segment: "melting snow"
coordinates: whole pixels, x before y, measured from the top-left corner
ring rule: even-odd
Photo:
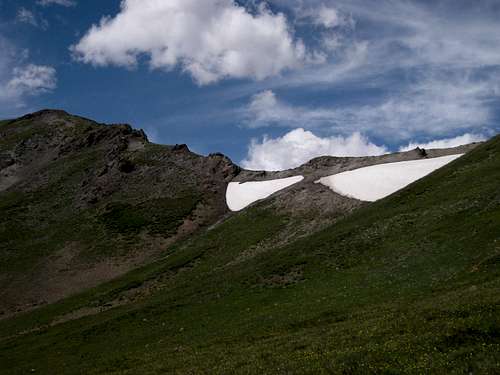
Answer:
[[[233,182],[228,185],[226,196],[227,205],[231,211],[240,211],[252,203],[268,197],[274,193],[299,182],[303,180],[304,176],[296,176],[294,177],[272,180],[241,183]]]
[[[334,191],[342,195],[365,201],[375,201],[390,195],[417,180],[420,179],[463,155],[463,154],[435,158],[391,163],[376,165],[345,172],[322,178],[317,182],[329,187]]]

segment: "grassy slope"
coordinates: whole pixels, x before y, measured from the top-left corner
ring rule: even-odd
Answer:
[[[52,161],[35,173],[46,174],[49,179],[37,189],[24,192],[17,190],[0,193],[0,264],[2,271],[17,272],[62,248],[69,242],[78,242],[81,248],[85,249],[87,259],[125,254],[136,246],[140,239],[133,240],[133,236],[146,227],[152,235],[171,236],[182,222],[183,217],[188,215],[200,200],[197,192],[189,190],[178,194],[177,199],[165,198],[154,198],[147,200],[142,192],[138,193],[134,191],[127,196],[123,194],[106,200],[99,207],[75,210],[75,198],[82,189],[82,182],[88,177],[88,171],[103,166],[107,149],[97,146],[83,149]],[[5,137],[0,140],[0,150],[9,150],[21,141],[41,137],[49,137],[56,127],[28,120],[22,120],[8,125],[10,130]],[[67,136],[77,137],[85,128],[91,127],[98,128],[100,125],[89,125],[84,119],[81,126],[72,128],[61,127]],[[148,145],[147,149],[139,153],[144,158],[155,145]],[[131,187],[141,186],[142,181],[128,182]],[[149,165],[149,160],[142,160],[142,164]]]
[[[66,209],[71,203],[68,199],[72,191],[76,190],[79,182],[83,175],[85,167],[102,156],[96,151],[91,151],[70,160],[64,159],[55,165],[51,172],[51,178],[46,186],[35,194],[28,192],[1,192],[0,209],[2,213],[0,220],[0,246],[2,250],[0,260],[0,267],[5,271],[13,272],[27,268],[44,254],[58,247],[72,236],[69,232],[81,227],[75,220],[74,215]],[[15,145],[24,140],[34,137],[47,135],[50,130],[45,127],[37,126],[26,121],[21,121],[9,125],[9,132],[0,141],[0,150],[6,150],[13,149]],[[82,233],[78,233],[80,239],[87,238]],[[58,215],[51,215],[55,211]],[[96,233],[92,233],[91,238]]]
[[[14,319],[0,322],[0,368],[4,374],[21,373],[35,369],[37,373],[233,373],[359,373],[376,371],[390,373],[445,373],[494,372],[500,369],[500,204],[500,141],[498,137],[448,166],[391,197],[364,208],[324,231],[280,248],[234,263],[240,254],[285,227],[287,219],[256,207],[177,247],[161,261],[131,273],[121,279],[57,304]],[[157,285],[152,293],[132,303],[94,315],[50,327],[45,326],[56,317],[85,306],[103,306],[137,287],[150,283]],[[35,327],[40,330],[19,336],[11,336]]]
[[[188,183],[192,178],[187,170],[176,165],[168,166],[177,179],[175,188],[168,188],[168,183],[152,181],[162,175],[156,171],[159,156],[171,155],[168,148],[147,143],[143,150],[132,152],[124,151],[118,156],[131,159],[138,167],[150,170],[149,174],[133,173],[114,177],[117,191],[103,197],[97,204],[85,204],[81,192],[92,190],[96,172],[105,169],[109,161],[106,157],[117,143],[113,140],[104,140],[99,143],[56,156],[49,154],[57,151],[57,147],[49,142],[57,144],[58,140],[82,140],[92,131],[111,129],[84,119],[68,115],[61,115],[60,125],[56,122],[48,124],[37,119],[20,119],[0,122],[0,154],[12,155],[20,152],[24,159],[34,156],[35,163],[25,163],[33,170],[22,173],[31,177],[22,180],[23,186],[0,192],[0,297],[6,292],[7,297],[0,301],[0,317],[11,305],[16,293],[23,297],[19,303],[53,298],[50,294],[42,295],[58,281],[52,281],[54,275],[60,280],[68,280],[82,289],[91,282],[87,279],[82,282],[71,275],[72,268],[92,268],[93,264],[104,263],[115,257],[119,258],[121,267],[125,269],[127,261],[142,257],[147,261],[156,256],[162,249],[163,240],[174,235],[186,216],[191,214],[206,195],[200,191],[198,179]],[[69,253],[69,265],[55,264],[63,253]],[[99,277],[106,279],[110,278],[104,269]],[[48,155],[47,160],[37,164],[37,159]],[[28,152],[21,152],[24,141]],[[35,297],[27,296],[26,292],[31,290]],[[33,151],[33,144],[42,145]],[[41,287],[33,291],[32,284]],[[77,125],[68,126],[68,120]],[[46,279],[49,286],[43,286]]]

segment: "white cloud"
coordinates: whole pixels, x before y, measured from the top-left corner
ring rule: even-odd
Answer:
[[[323,5],[318,11],[317,20],[316,18],[316,23],[328,28],[333,28],[338,26],[342,23],[342,19],[339,15],[338,11],[334,8]]]
[[[379,0],[375,4],[368,0],[272,0],[296,13],[298,18],[302,18],[304,13],[321,15],[323,9],[332,9],[336,11],[326,12],[335,21],[334,13],[348,15],[358,23],[362,22],[369,26],[364,33],[359,33],[357,37],[372,41],[372,54],[371,67],[373,72],[378,72],[384,65],[393,68],[433,64],[442,68],[475,67],[498,65],[500,61],[500,41],[497,36],[500,31],[498,21],[498,1],[481,0],[476,3],[462,2],[458,7],[455,1],[443,0],[431,3],[412,1]],[[320,22],[321,18],[317,16],[316,22]]]
[[[29,50],[19,48],[8,39],[0,34],[0,76],[0,117],[4,118],[17,116],[21,110],[29,105],[31,97],[50,92],[56,88],[57,84],[56,69],[50,66],[33,64],[30,60],[30,55]]]
[[[248,124],[251,127],[256,127],[267,126],[275,124],[279,125],[286,122],[290,127],[290,122],[296,123],[299,116],[299,111],[279,101],[275,93],[269,89],[253,96],[247,110]]]
[[[37,94],[53,90],[57,87],[56,71],[53,67],[30,64],[26,66],[13,68],[13,76],[7,84],[6,91],[11,93],[16,96]]]
[[[16,21],[22,23],[28,24],[43,29],[47,29],[48,25],[48,21],[43,18],[38,16],[33,12],[23,7],[21,7],[20,9],[19,7],[16,17]]]
[[[352,157],[381,155],[390,152],[386,146],[374,144],[366,137],[357,132],[345,137],[341,136],[320,137],[302,128],[298,128],[286,133],[283,137],[271,138],[264,136],[262,141],[254,139],[250,143],[247,156],[240,164],[245,168],[251,170],[261,170],[276,171],[289,169],[297,167],[316,157],[325,156]],[[452,138],[434,140],[424,143],[411,142],[406,146],[400,147],[399,151],[409,151],[418,147],[427,149],[440,148],[450,148],[486,140],[484,135],[466,133],[466,134]]]
[[[24,106],[26,97],[49,92],[55,89],[57,85],[56,71],[53,67],[30,64],[23,66],[14,68],[9,72],[4,68],[0,75],[0,113],[5,112],[12,113],[12,109],[19,108]]]
[[[364,84],[369,85],[376,81],[378,85],[384,85],[383,79],[396,71],[400,74],[403,70],[406,74],[397,85],[403,87],[414,73],[411,69],[418,69],[446,74],[452,72],[457,76],[465,77],[472,72],[494,67],[500,67],[500,26],[498,22],[499,10],[495,1],[480,1],[480,5],[464,3],[458,8],[454,2],[446,0],[427,4],[425,2],[381,0],[375,4],[366,0],[347,0],[323,1],[307,0],[307,7],[309,14],[312,8],[317,15],[325,5],[334,3],[337,12],[350,15],[354,24],[362,24],[369,27],[358,28],[357,32],[352,34],[346,44],[364,42],[367,47],[364,59],[352,69],[338,72],[336,60],[320,69],[312,68],[295,78],[294,83],[298,85],[308,85],[354,81],[358,86]],[[295,12],[303,12],[303,0],[273,0]]]
[[[273,91],[267,90],[253,96],[250,103],[244,111],[246,125],[253,128],[269,126],[300,127],[310,129],[326,127],[342,134],[350,134],[357,131],[398,141],[410,139],[416,135],[441,136],[458,129],[482,129],[494,116],[487,98],[494,93],[495,88],[487,81],[476,81],[451,79],[448,81],[436,79],[426,79],[400,92],[396,91],[374,104],[322,107],[292,106],[280,100]]]
[[[375,145],[359,133],[355,133],[347,137],[335,136],[322,138],[315,135],[311,132],[300,128],[291,131],[283,136],[275,139],[266,137],[260,142],[256,140],[252,141],[249,147],[247,158],[241,162],[244,168],[254,170],[283,170],[297,167],[316,157],[328,155],[335,156],[355,156],[380,155],[388,152],[385,147]]]
[[[344,114],[335,109],[329,108],[310,108],[303,106],[292,106],[280,100],[273,91],[267,90],[253,96],[248,106],[244,111],[247,126],[253,128],[272,126],[279,126],[291,128],[298,127],[303,127],[309,129],[327,125],[332,126],[336,126],[342,116],[342,121],[347,121]]]
[[[58,5],[66,7],[72,7],[77,5],[76,1],[72,0],[38,0],[37,3],[39,5],[43,6]]]
[[[394,139],[410,139],[416,135],[425,135],[433,137],[447,135],[452,131],[463,130],[481,129],[493,120],[494,116],[489,99],[495,89],[489,81],[472,80],[453,76],[449,77],[443,76],[441,77],[426,77],[420,82],[396,91],[379,104],[375,105],[367,105],[357,108],[341,111],[345,116],[340,115],[340,120],[346,125],[346,121],[350,121],[354,126],[360,126],[363,131]]]
[[[167,1],[149,0],[122,0],[120,13],[113,17],[104,17],[98,25],[94,25],[72,49],[75,56],[81,61],[99,66],[112,65],[127,67],[137,66],[139,56],[148,55],[151,68],[171,69],[180,65],[184,71],[189,72],[199,84],[208,84],[224,78],[252,78],[260,80],[280,73],[285,70],[300,66],[306,58],[305,48],[302,42],[294,39],[286,18],[283,14],[275,14],[261,6],[255,14],[251,14],[243,7],[230,0],[171,0]]]
[[[330,50],[336,51],[323,66],[308,67],[265,86],[265,89],[300,89],[315,90],[320,87],[327,95],[353,97],[356,101],[344,106],[335,105],[309,108],[302,104],[295,108],[278,100],[282,114],[284,105],[288,107],[286,113],[295,115],[285,116],[280,125],[306,127],[333,126],[342,134],[358,131],[391,139],[391,143],[418,138],[442,138],[459,133],[485,133],[486,128],[498,128],[497,110],[500,99],[500,31],[498,1],[481,0],[478,4],[463,2],[458,8],[452,0],[433,2],[379,0],[375,3],[365,0],[272,0],[281,6],[286,7],[300,19],[306,14],[311,19],[311,13],[319,15],[324,7],[334,7],[336,14],[349,14],[358,26],[349,34],[332,34]],[[265,116],[258,121],[249,121],[255,126],[265,126]],[[267,125],[280,123],[275,118],[267,117]],[[374,95],[359,95],[364,89],[372,91]],[[323,47],[329,51],[328,45],[323,42]],[[321,23],[318,15],[314,22]],[[335,20],[334,11],[330,19]]]
[[[318,26],[322,26],[326,28],[336,28],[346,26],[349,28],[353,28],[355,24],[353,18],[349,15],[343,13],[334,7],[323,4],[321,6],[312,8],[304,14],[309,14],[312,19],[313,23]]]
[[[468,144],[475,142],[481,142],[486,140],[485,136],[477,134],[471,134],[467,133],[453,138],[435,140],[425,143],[411,142],[406,146],[401,147],[399,151],[407,151],[412,150],[418,147],[425,149],[429,149],[450,148]]]
[[[19,9],[16,16],[16,20],[19,22],[31,24],[31,25],[36,26],[38,25],[35,18],[34,13],[23,7]]]

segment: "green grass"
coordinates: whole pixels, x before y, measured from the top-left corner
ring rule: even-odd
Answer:
[[[188,192],[177,198],[162,198],[149,200],[137,205],[119,202],[111,202],[105,208],[105,212],[101,215],[101,219],[105,226],[112,232],[127,235],[132,235],[137,234],[142,230],[146,228],[153,234],[160,234],[168,237],[174,234],[187,216],[195,209],[200,200],[195,194]]]
[[[26,122],[19,122],[14,125],[10,124],[4,125],[2,123],[2,128],[6,126],[9,130],[9,132],[0,138],[0,147],[3,149],[7,149],[12,148],[24,141],[29,140],[37,136],[48,136],[49,134],[48,129],[40,129],[33,126],[26,126]]]
[[[175,246],[158,262],[134,271],[122,278],[56,304],[0,323],[0,372],[7,374],[25,373],[35,369],[36,373],[137,374],[177,373],[182,374],[260,374],[457,373],[495,373],[500,371],[500,231],[500,141],[498,137],[444,168],[388,198],[367,206],[330,227],[284,246],[276,246],[263,251],[261,247],[294,222],[260,206],[256,206],[197,236]],[[99,313],[51,327],[46,326],[57,317],[86,306],[103,306],[147,285],[154,285],[150,293],[130,303]],[[36,327],[40,330],[22,335],[14,334]]]
[[[143,240],[138,234],[162,237],[172,236],[183,221],[195,208],[201,199],[198,189],[182,186],[183,190],[170,189],[164,193],[168,196],[149,191],[142,176],[138,176],[132,181],[127,181],[126,186],[134,189],[124,192],[119,189],[110,196],[106,196],[97,204],[89,205],[81,198],[91,171],[103,170],[108,162],[105,156],[110,152],[103,146],[96,145],[63,154],[28,173],[41,181],[34,181],[32,186],[0,192],[0,267],[4,273],[15,274],[30,272],[49,256],[62,250],[69,244],[77,244],[81,262],[94,262],[112,256],[123,256],[135,251]],[[80,138],[91,129],[98,128],[94,123],[75,117],[70,117],[58,125],[28,120],[17,120],[5,125],[9,130],[0,138],[0,150],[11,153],[22,148],[23,141],[29,145],[31,140],[44,145],[62,132],[65,138]],[[63,124],[70,119],[75,126]]]
[[[162,156],[164,156],[166,146],[152,143],[147,143],[144,150],[139,153],[135,153],[132,156],[134,162],[141,165],[154,166],[160,166],[164,164],[164,161],[162,161]]]
[[[29,192],[9,191],[0,193],[0,210],[2,214],[0,218],[0,265],[4,271],[11,272],[28,268],[42,257],[61,249],[70,241],[80,241],[89,247],[95,242],[96,234],[95,229],[86,236],[86,228],[93,215],[88,212],[76,216],[73,207],[73,197],[79,188],[85,168],[93,163],[102,156],[97,152],[92,152],[84,153],[75,158],[65,158],[54,162],[50,168],[50,178],[44,186],[36,191]]]

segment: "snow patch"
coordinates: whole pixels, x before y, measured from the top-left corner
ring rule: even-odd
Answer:
[[[231,211],[239,211],[251,204],[257,201],[268,197],[276,192],[284,189],[303,180],[304,176],[296,176],[292,177],[265,181],[259,181],[242,183],[234,182],[229,183],[226,193],[226,201],[228,206]]]
[[[345,172],[322,178],[316,182],[327,186],[337,193],[349,197],[365,201],[375,201],[388,196],[449,163],[463,155],[462,154],[435,158],[391,163],[376,165]]]

